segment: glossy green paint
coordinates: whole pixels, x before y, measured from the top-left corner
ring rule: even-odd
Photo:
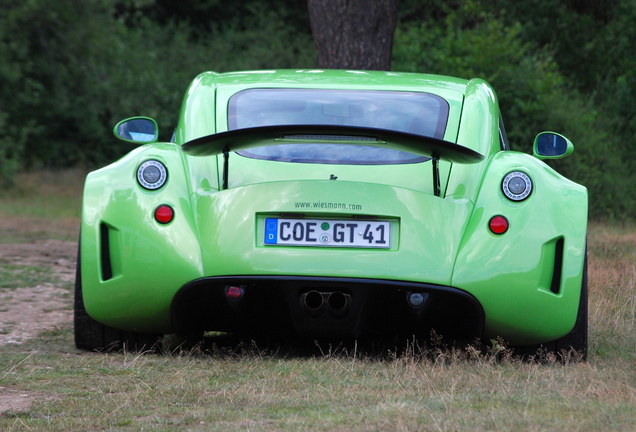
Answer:
[[[515,344],[549,341],[565,335],[574,325],[581,286],[587,219],[587,193],[585,188],[569,181],[532,156],[500,149],[498,128],[499,110],[495,93],[485,81],[388,72],[302,71],[242,72],[225,74],[205,73],[196,78],[186,93],[176,133],[176,143],[149,144],[138,148],[115,163],[88,175],[84,195],[81,243],[82,277],[86,310],[95,319],[114,328],[153,333],[171,333],[169,310],[173,296],[186,283],[205,276],[244,275],[301,275],[369,278],[419,282],[451,286],[472,294],[483,306],[486,318],[484,338],[501,336]],[[431,164],[365,166],[311,165],[249,159],[231,154],[229,189],[220,192],[222,157],[212,156],[198,157],[185,154],[180,145],[192,140],[227,130],[227,98],[240,90],[265,87],[412,90],[431,92],[444,97],[450,104],[450,119],[443,139],[471,148],[486,157],[476,164],[453,164],[441,161],[442,197],[433,196]],[[263,246],[263,219],[282,212],[299,213],[312,218],[346,218],[369,215],[393,221],[393,242],[389,250],[277,247]],[[155,191],[144,190],[136,180],[137,167],[149,158],[161,161],[169,171],[167,184]],[[512,202],[503,195],[500,182],[510,171],[522,171],[531,177],[535,189],[525,201]],[[561,241],[564,247],[563,280],[556,293],[551,285],[556,243]],[[175,220],[163,226],[153,219],[154,208],[163,203],[175,208]],[[490,217],[503,214],[510,222],[509,232],[497,236],[487,228]],[[110,239],[112,276],[104,278],[101,244],[105,234]]]
[[[461,237],[455,226],[464,224],[470,211],[470,204],[466,201],[441,200],[429,194],[379,184],[322,180],[318,181],[291,181],[250,185],[207,196],[201,196],[196,204],[202,238],[210,239],[202,249],[206,274],[252,275],[297,275],[363,277],[391,280],[422,281],[444,285],[450,284],[453,262]],[[304,213],[317,217],[342,217],[354,215],[371,215],[394,221],[393,230],[394,241],[390,250],[331,248],[304,248],[301,254],[295,247],[263,247],[262,221],[264,217],[286,212],[299,212],[295,204],[300,202],[323,203],[344,203],[347,210],[322,209]],[[387,208],[386,202],[395,203]],[[424,245],[436,245],[432,249]]]
[[[114,164],[89,174],[85,184],[81,233],[81,254],[84,301],[88,311],[95,319],[113,327],[139,331],[169,331],[169,305],[175,291],[187,281],[202,275],[202,265],[194,218],[190,206],[188,183],[182,181],[185,177],[183,157],[177,144],[160,144],[138,148]],[[138,166],[144,161],[151,159],[159,160],[171,169],[166,185],[158,191],[148,191],[139,186],[135,178]],[[111,243],[110,247],[112,278],[104,281],[102,263],[102,226],[106,226]],[[169,204],[175,209],[176,217],[170,224],[162,225],[153,220],[153,213],[158,204]]]
[[[455,266],[452,285],[470,292],[481,302],[487,316],[486,337],[502,336],[513,343],[534,343],[553,339],[570,331],[576,318],[585,252],[587,217],[587,194],[585,188],[569,181],[541,162],[527,155],[513,152],[498,152],[491,159],[469,225],[464,235]],[[510,171],[521,171],[531,175],[535,189],[526,200],[516,203],[509,201],[501,191],[501,179]],[[559,294],[551,293],[550,288],[554,264],[554,242],[560,238],[564,240],[563,280]],[[510,230],[499,237],[488,230],[488,220],[499,213],[509,220]]]

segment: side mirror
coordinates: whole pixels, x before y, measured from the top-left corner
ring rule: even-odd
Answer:
[[[575,150],[572,142],[560,134],[552,132],[542,132],[537,135],[534,141],[533,150],[533,155],[540,160],[553,159],[557,159],[565,157],[571,154]]]
[[[139,144],[152,143],[158,141],[158,126],[155,120],[147,117],[133,117],[121,121],[115,125],[113,132],[116,137],[124,141]]]

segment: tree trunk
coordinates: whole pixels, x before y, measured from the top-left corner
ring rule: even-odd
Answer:
[[[399,0],[307,0],[313,38],[318,51],[319,67],[328,69],[390,70],[391,64],[393,38],[397,20],[397,13]]]

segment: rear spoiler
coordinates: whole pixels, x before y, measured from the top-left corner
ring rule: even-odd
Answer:
[[[224,155],[223,189],[227,189],[230,152],[251,148],[275,145],[306,143],[321,143],[368,146],[389,148],[432,158],[435,196],[440,196],[440,187],[438,161],[443,160],[454,163],[470,164],[479,162],[484,159],[483,155],[473,150],[455,143],[429,137],[390,130],[360,127],[325,125],[281,125],[239,129],[206,136],[189,141],[182,145],[182,150],[187,154],[194,156]]]

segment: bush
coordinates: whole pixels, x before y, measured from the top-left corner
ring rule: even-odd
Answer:
[[[212,31],[207,37],[201,37],[186,23],[168,21],[161,24],[148,18],[143,14],[136,14],[134,21],[128,16],[116,16],[112,0],[35,0],[28,2],[14,2],[0,19],[0,52],[5,60],[0,67],[0,77],[4,84],[0,91],[3,110],[0,118],[9,128],[3,128],[0,137],[0,159],[3,175],[20,167],[49,166],[57,167],[78,164],[102,164],[114,160],[129,150],[129,145],[115,139],[110,131],[117,121],[135,115],[146,115],[157,119],[164,140],[169,139],[177,119],[183,94],[191,80],[202,71],[288,67],[304,64],[309,67],[315,63],[315,55],[310,37],[292,35],[273,10],[255,9],[253,13],[263,13],[260,25],[241,32],[230,27]],[[152,2],[137,2],[143,7],[152,7]]]
[[[540,131],[550,130],[562,133],[575,143],[575,155],[551,164],[563,174],[588,188],[590,196],[590,216],[594,218],[626,218],[636,207],[636,203],[630,198],[616,196],[617,185],[628,186],[629,175],[617,147],[617,142],[606,119],[600,115],[592,97],[585,98],[569,85],[559,71],[559,66],[549,51],[539,49],[521,38],[521,24],[507,24],[482,8],[479,2],[467,0],[455,9],[447,9],[445,18],[440,22],[426,21],[420,24],[397,27],[392,69],[443,74],[468,78],[479,77],[491,83],[497,92],[508,135],[513,149],[530,153],[535,135]]]

